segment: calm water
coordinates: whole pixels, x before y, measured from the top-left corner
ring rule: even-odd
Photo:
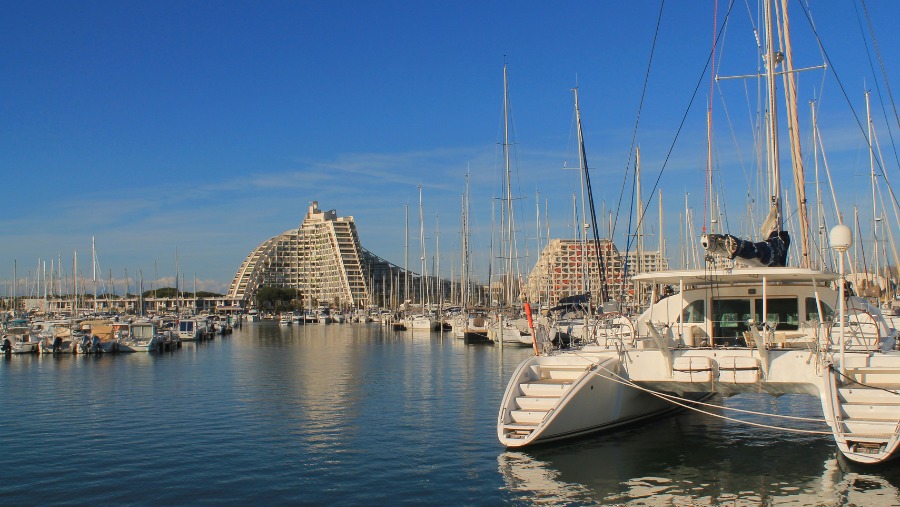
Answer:
[[[531,352],[527,349],[467,346],[452,338],[385,330],[376,325],[316,325],[283,327],[267,322],[246,325],[234,335],[169,353],[89,357],[18,356],[0,360],[0,496],[1,504],[283,504],[352,505],[423,504],[456,505],[900,505],[900,463],[875,469],[852,466],[838,458],[831,438],[779,433],[688,413],[624,431],[522,451],[506,451],[495,439],[497,405],[513,368]],[[821,417],[818,401],[810,397],[739,396],[722,402],[729,406]]]

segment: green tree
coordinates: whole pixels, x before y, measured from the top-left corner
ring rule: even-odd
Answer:
[[[257,307],[278,312],[293,310],[302,308],[301,297],[299,290],[290,288],[263,286],[256,293],[255,300]]]

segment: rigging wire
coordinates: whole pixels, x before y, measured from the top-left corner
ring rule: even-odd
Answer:
[[[642,88],[641,95],[638,106],[637,116],[634,125],[629,153],[625,168],[615,216],[610,233],[610,237],[612,238],[618,222],[619,212],[620,212],[626,184],[628,180],[629,169],[631,166],[632,156],[635,152],[635,147],[637,134],[644,102],[646,95],[652,64],[661,24],[665,0],[661,0],[660,8],[650,50],[650,54]],[[627,272],[623,275],[627,276]]]
[[[709,68],[714,57],[714,52],[711,50],[683,115],[672,141],[666,154],[665,158],[649,195],[654,195],[659,186],[662,175],[667,167],[673,151],[687,120],[688,114],[693,106],[707,70]],[[734,5],[734,0],[732,0],[729,5],[721,26],[718,32],[717,39],[721,38],[728,21],[731,11]],[[646,211],[649,206],[649,199],[647,204],[644,208],[646,217]]]
[[[709,416],[741,424],[768,429],[807,434],[820,435],[833,435],[832,431],[810,430],[771,425],[738,419],[698,408],[691,405],[720,406],[697,401],[684,399],[677,396],[669,395],[640,386],[601,366],[609,375],[599,375],[604,378],[623,385],[637,389],[681,407],[690,410]],[[819,423],[827,423],[827,419],[806,418],[750,411],[723,406],[722,409],[741,412],[753,415],[765,416]]]
[[[900,116],[898,116],[896,104],[895,104],[886,72],[883,59],[877,43],[869,14],[866,5],[865,0],[860,0],[865,15],[873,45],[878,59],[883,78],[887,91],[889,99],[893,109],[898,126],[900,126]],[[873,67],[869,51],[868,44],[866,44],[867,55],[869,60],[870,68]],[[880,101],[882,96],[876,79],[875,83],[879,96]],[[896,146],[894,146],[895,158],[897,158]],[[885,121],[889,126],[891,124],[887,120],[885,113]],[[891,133],[892,146],[895,144]],[[884,112],[884,105],[882,102],[882,111]],[[874,67],[872,69],[873,74],[875,74]],[[857,10],[857,18],[859,17]],[[853,8],[856,8],[855,3]],[[862,25],[860,29],[862,32]],[[889,133],[891,132],[889,127]]]
[[[808,9],[800,2],[798,2],[803,13],[815,37],[817,43],[825,59],[828,68],[831,72],[848,106],[859,129],[866,141],[869,149],[872,149],[871,142],[868,138],[867,131],[855,109],[843,84],[838,74],[835,66],[828,54],[812,20]],[[884,176],[884,168],[880,160],[876,159],[875,161],[883,178]],[[892,195],[896,203],[900,205],[896,197]]]

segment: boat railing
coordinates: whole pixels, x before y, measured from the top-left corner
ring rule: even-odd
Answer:
[[[844,351],[862,351],[871,352],[876,351],[887,345],[888,349],[893,348],[896,341],[896,331],[890,336],[881,336],[877,317],[865,309],[849,307],[845,309],[846,313],[844,321]],[[839,351],[840,345],[840,334],[840,320],[837,319],[829,324],[829,334],[832,340],[828,345]]]
[[[597,319],[591,319],[586,323],[591,328],[586,330],[585,337],[591,337],[586,342],[608,347],[612,344],[618,344],[624,347],[629,347],[633,348],[637,342],[637,336],[635,324],[631,318],[624,314],[619,312],[609,312],[601,314]]]

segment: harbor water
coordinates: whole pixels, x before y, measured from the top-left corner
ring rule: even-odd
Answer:
[[[60,504],[205,504],[376,505],[401,504],[464,505],[900,505],[900,462],[872,468],[844,462],[829,435],[793,433],[737,423],[717,416],[737,417],[760,424],[823,429],[816,423],[776,421],[753,414],[734,414],[721,406],[801,417],[822,418],[818,399],[802,396],[743,395],[717,402],[712,415],[689,412],[617,432],[521,450],[504,449],[496,439],[498,404],[514,367],[532,352],[527,347],[467,346],[448,335],[394,331],[375,324],[283,326],[266,321],[246,324],[232,335],[201,343],[189,343],[174,352],[86,356],[16,356],[0,359],[0,497],[5,505]]]

